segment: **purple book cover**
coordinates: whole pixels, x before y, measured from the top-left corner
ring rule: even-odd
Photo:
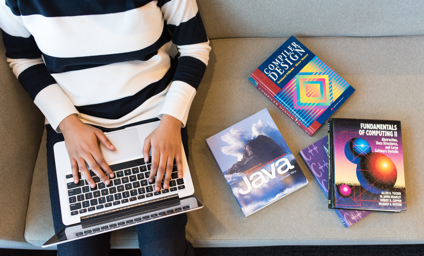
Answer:
[[[263,110],[235,124],[221,132],[207,139],[206,141],[224,177],[229,185],[245,216],[248,216],[308,184],[308,182],[296,160],[266,108]]]
[[[300,155],[304,161],[306,165],[316,180],[322,190],[328,199],[328,138],[327,136],[306,148],[300,151]],[[352,210],[334,209],[343,223],[345,227],[349,227],[357,222],[372,212],[370,211]]]

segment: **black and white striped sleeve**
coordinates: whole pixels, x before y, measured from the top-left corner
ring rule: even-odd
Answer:
[[[173,43],[177,45],[180,55],[178,62],[178,66],[166,98],[164,106],[159,115],[168,114],[173,116],[180,120],[185,127],[190,107],[207,66],[209,59],[210,46],[195,0],[165,0],[158,3],[161,7],[167,27],[171,31]]]
[[[4,43],[6,48],[6,55],[8,63],[21,84],[37,106],[43,113],[54,129],[56,129],[61,121],[67,116],[78,112],[71,101],[56,82],[54,78],[50,75],[43,61],[41,52],[37,46],[34,38],[24,25],[17,9],[7,6],[4,2],[0,4],[0,26]]]

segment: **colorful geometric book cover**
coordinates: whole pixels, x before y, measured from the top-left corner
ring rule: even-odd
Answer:
[[[308,184],[307,180],[299,166],[296,160],[274,122],[266,108],[259,112],[207,139],[206,142],[214,157],[224,177],[229,185],[243,212],[246,217],[289,194]]]
[[[401,125],[400,121],[334,118],[329,120],[329,143],[330,147],[329,191],[329,208],[350,209],[399,212],[406,211],[405,169],[404,171]]]
[[[333,113],[351,96],[355,89],[351,86],[314,54],[300,42],[296,38],[292,36],[249,76],[249,81],[281,110],[285,113],[309,135],[312,136]]]
[[[312,144],[299,152],[299,153],[303,160],[327,198],[328,198],[328,138],[327,136]],[[349,227],[362,219],[371,213],[371,211],[349,210],[335,209],[336,214],[337,214],[345,227]]]

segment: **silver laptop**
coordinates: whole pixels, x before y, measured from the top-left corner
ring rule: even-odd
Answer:
[[[149,183],[148,178],[150,174],[150,163],[145,163],[142,151],[145,138],[159,125],[159,121],[154,121],[113,132],[105,133],[117,150],[111,151],[101,145],[100,149],[104,158],[116,176],[110,179],[110,185],[106,186],[95,174],[91,172],[93,179],[97,184],[96,189],[91,188],[82,176],[78,184],[74,184],[69,157],[64,141],[54,144],[54,151],[62,218],[65,228],[61,230],[41,247],[46,247],[120,229],[203,208],[203,204],[194,196],[194,188],[182,143],[183,179],[178,179],[176,164],[174,166],[169,188],[156,192],[154,188],[154,183]]]

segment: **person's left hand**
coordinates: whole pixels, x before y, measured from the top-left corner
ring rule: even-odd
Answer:
[[[178,178],[183,178],[182,157],[181,147],[182,149],[181,130],[182,125],[181,121],[169,115],[164,114],[158,127],[144,140],[143,153],[146,163],[149,162],[149,152],[151,148],[151,167],[149,179],[149,183],[155,181],[155,191],[160,191],[162,180],[164,177],[163,188],[168,190],[175,158],[178,171]]]

